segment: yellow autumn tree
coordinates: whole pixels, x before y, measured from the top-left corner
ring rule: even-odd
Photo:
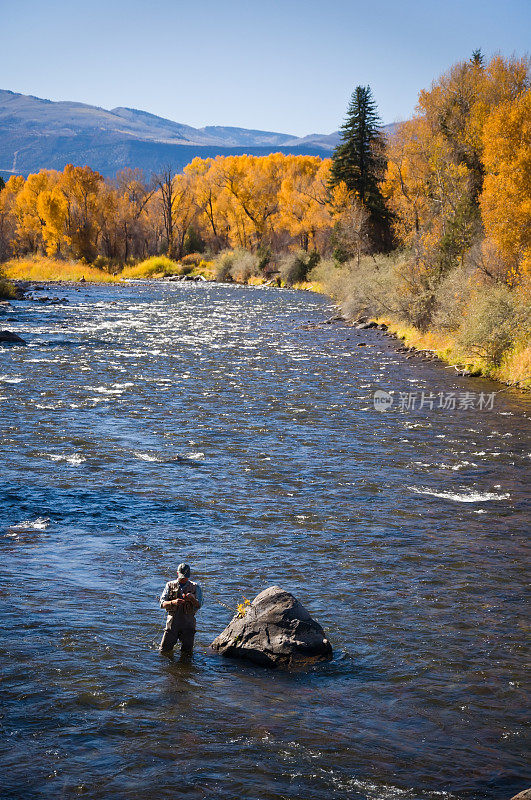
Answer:
[[[383,191],[395,216],[395,230],[401,242],[413,248],[417,265],[427,271],[439,272],[440,245],[451,231],[463,200],[467,195],[469,172],[465,165],[454,161],[448,144],[442,135],[433,132],[425,117],[419,116],[410,121],[401,124],[388,146],[388,165]],[[461,247],[461,256],[466,250],[466,241]]]
[[[0,260],[6,260],[16,249],[16,219],[14,211],[15,204],[18,194],[22,191],[25,181],[22,176],[11,176],[4,187],[0,192]]]
[[[39,217],[43,224],[42,229],[42,237],[47,254],[51,256],[60,255],[64,249],[69,248],[70,240],[66,232],[66,223],[68,211],[68,203],[61,189],[57,184],[40,192],[36,199],[36,209]]]
[[[486,65],[480,57],[455,65],[427,90],[421,92],[416,113],[413,120],[400,124],[388,147],[388,166],[383,190],[395,215],[395,229],[400,242],[413,247],[417,269],[430,277],[423,284],[436,281],[453,267],[462,264],[470,248],[481,236],[480,198],[485,174],[484,151],[486,139],[483,131],[490,114],[499,105],[515,99],[530,84],[528,59],[495,57]]]
[[[486,233],[493,240],[503,257],[509,261],[515,270],[531,275],[531,90],[527,90],[515,99],[502,104],[490,114],[485,123],[482,134],[485,168],[486,172],[481,200],[481,209]]]
[[[317,157],[307,156],[286,156],[283,165],[282,178],[278,195],[278,224],[281,229],[285,229],[303,250],[316,249],[318,233],[332,224],[332,209],[329,202],[329,192],[330,158],[324,161]]]
[[[50,170],[43,170],[38,173],[29,175],[17,195],[13,207],[13,212],[16,222],[17,249],[21,252],[43,252],[46,248],[46,238],[44,232],[46,221],[42,215],[43,209],[39,201],[41,195],[51,191],[57,186],[60,179],[60,173]]]
[[[97,242],[99,233],[98,224],[98,216],[99,196],[104,184],[104,178],[88,166],[82,167],[67,165],[60,177],[59,187],[66,201],[65,235],[68,239],[70,252],[76,258],[83,258],[89,261],[93,261],[97,253]]]
[[[191,163],[184,168],[184,174],[190,178],[190,183],[197,215],[196,220],[198,228],[205,238],[211,241],[215,250],[228,245],[229,239],[229,227],[226,212],[227,203],[220,200],[224,188],[223,167],[224,158],[219,156],[215,158],[202,159],[198,157],[194,158]]]
[[[278,196],[281,184],[285,157],[281,154],[277,153],[262,157],[244,155],[226,157],[221,166],[221,177],[223,184],[223,190],[220,196],[220,201],[228,216],[231,224],[230,236],[231,244],[252,248],[259,247],[273,229],[278,211]]]
[[[243,155],[193,160],[179,176],[169,167],[146,184],[139,170],[125,169],[110,181],[88,167],[68,165],[61,173],[46,169],[27,178],[11,178],[0,199],[0,252],[4,255],[46,252],[49,256],[81,258],[90,261],[101,255],[100,265],[112,268],[131,259],[165,251],[174,258],[181,258],[186,233],[193,227],[214,253],[229,246],[257,250],[263,245],[278,250],[303,248],[324,251],[331,248],[331,232],[343,213],[352,216],[352,199],[344,185],[329,186],[330,160],[309,156],[294,156],[276,153],[263,157]]]

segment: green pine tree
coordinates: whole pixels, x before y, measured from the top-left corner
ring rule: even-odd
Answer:
[[[477,48],[472,52],[472,56],[470,60],[473,65],[480,67],[484,67],[484,57],[481,48]]]
[[[345,122],[341,127],[341,141],[333,153],[331,173],[331,187],[343,181],[351,192],[355,193],[369,214],[370,239],[375,250],[386,251],[392,247],[391,216],[379,187],[385,168],[385,142],[381,130],[381,124],[370,87],[357,86],[351,97]]]

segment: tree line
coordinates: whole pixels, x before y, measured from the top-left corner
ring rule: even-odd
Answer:
[[[241,248],[253,251],[266,247],[279,251],[295,248],[325,252],[333,247],[333,230],[351,201],[345,186],[330,187],[331,160],[308,156],[291,156],[277,153],[262,157],[243,155],[202,159],[197,157],[178,175],[170,166],[146,181],[138,169],[124,169],[111,181],[89,168],[69,165],[63,171],[43,170],[26,178],[13,175],[0,193],[0,259],[35,254],[103,262],[116,265],[162,253],[177,260],[187,253],[208,250],[214,254],[226,248]]]
[[[410,255],[400,261],[404,287],[419,308],[418,325],[427,324],[438,285],[453,268],[472,261],[483,277],[513,285],[531,271],[531,122],[530,59],[495,56],[487,64],[479,50],[471,58],[457,64],[420,95],[414,118],[398,125],[392,136],[384,136],[370,88],[359,86],[353,93],[338,146],[331,159],[277,154],[260,157],[244,155],[193,160],[179,175],[169,167],[147,180],[138,169],[125,169],[110,181],[88,167],[68,165],[63,171],[45,170],[25,177],[12,176],[0,192],[0,260],[34,254],[96,262],[116,272],[120,265],[161,253],[175,260],[190,252],[218,253],[226,249],[279,252],[299,250],[333,257],[336,263],[404,247]]]

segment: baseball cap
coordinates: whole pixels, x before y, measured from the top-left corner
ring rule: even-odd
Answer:
[[[179,564],[177,572],[179,577],[184,577],[188,578],[190,575],[190,567],[189,565],[185,563],[180,563],[182,564]]]

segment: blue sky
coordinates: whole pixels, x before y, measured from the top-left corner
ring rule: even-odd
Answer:
[[[91,2],[47,0],[0,0],[2,15],[2,42],[0,48],[0,87],[55,100],[75,100],[109,108],[120,105],[134,107],[195,126],[217,124],[281,131],[299,135],[336,130],[343,118],[351,91],[358,84],[370,84],[385,123],[407,118],[414,109],[418,92],[456,61],[467,57],[478,46],[489,56],[494,52],[523,54],[530,51],[531,7],[529,0],[447,0],[443,2],[328,0],[186,0],[95,0]]]

